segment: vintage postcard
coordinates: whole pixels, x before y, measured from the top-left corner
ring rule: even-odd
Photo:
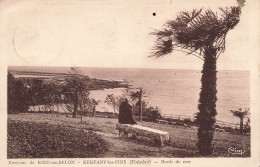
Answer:
[[[260,95],[260,3],[256,0],[195,0],[191,1],[175,0],[16,0],[1,0],[0,5],[0,78],[1,97],[0,101],[1,113],[0,117],[1,123],[0,166],[7,167],[17,166],[21,167],[82,166],[205,166],[242,166],[255,167],[260,166],[260,123],[259,105]]]

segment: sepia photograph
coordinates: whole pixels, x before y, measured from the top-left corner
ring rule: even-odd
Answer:
[[[193,3],[179,0],[150,1],[86,0],[47,0],[43,1],[23,0],[0,1],[0,28],[1,80],[5,81],[1,86],[1,101],[3,132],[4,141],[1,145],[5,165],[51,166],[56,165],[132,165],[192,165],[193,160],[202,163],[203,159],[219,164],[217,159],[222,158],[233,166],[241,166],[240,162],[247,162],[247,166],[260,165],[258,143],[259,136],[258,99],[260,95],[259,84],[260,75],[259,64],[259,27],[258,23],[260,2],[243,0],[219,1],[195,0]]]
[[[8,72],[8,158],[64,158],[107,157],[196,157],[200,156],[229,157],[235,156],[250,157],[250,110],[249,71],[218,71],[218,93],[216,93],[216,78],[210,83],[208,78],[201,82],[201,73],[197,70],[155,69],[118,68],[38,67],[17,67],[10,66]],[[205,89],[200,85],[205,82]],[[203,96],[202,91],[209,94]],[[215,101],[218,96],[218,102]]]

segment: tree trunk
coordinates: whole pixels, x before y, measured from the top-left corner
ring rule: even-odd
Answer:
[[[216,53],[215,49],[211,48],[213,49],[209,49],[203,54],[205,54],[205,58],[203,67],[202,72],[202,76],[201,80],[202,84],[200,95],[199,104],[198,106],[199,112],[197,116],[197,120],[199,124],[198,133],[198,141],[197,146],[199,150],[200,155],[209,155],[213,152],[214,148],[214,146],[212,143],[214,136],[216,118],[214,117],[217,115],[216,108],[216,103],[217,99],[216,94],[217,94],[216,83],[217,78],[216,75],[217,74],[216,67],[216,59],[215,57]]]
[[[78,93],[76,90],[74,100],[74,105],[73,118],[77,118],[76,117],[78,106]]]
[[[142,106],[141,99],[140,97],[140,101],[139,112],[139,121],[142,121]]]
[[[113,107],[114,111],[114,116],[116,119],[116,113],[115,108],[116,110],[116,104],[114,102],[114,109]]]
[[[95,110],[96,110],[94,105],[93,109],[92,116],[95,117]]]
[[[244,117],[240,118],[240,132],[242,135],[243,131],[243,118]]]
[[[142,92],[143,94],[141,87],[140,89],[140,96],[139,99],[140,97],[139,101],[140,103],[139,110],[139,120],[142,121]]]
[[[81,120],[81,124],[83,121],[83,116],[82,109],[83,111],[82,107],[82,104],[80,102],[80,108]]]

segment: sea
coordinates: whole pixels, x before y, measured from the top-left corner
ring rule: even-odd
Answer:
[[[150,106],[156,106],[160,109],[162,114],[169,114],[189,116],[194,116],[198,111],[197,107],[201,88],[201,74],[200,70],[166,69],[151,69],[119,68],[88,68],[80,67],[80,72],[94,78],[111,80],[126,81],[131,85],[128,93],[132,91],[136,91],[141,87],[144,91],[144,99],[148,102]],[[230,123],[239,123],[239,118],[233,116],[230,110],[236,110],[240,108],[244,109],[250,107],[250,71],[225,71],[219,70],[217,73],[217,115],[216,117],[218,121],[222,121]],[[117,88],[115,89],[111,89],[92,91],[90,97],[101,101],[101,102],[96,109],[100,111],[108,111],[113,112],[113,108],[104,103],[107,94],[113,94],[116,96],[121,96],[127,92],[122,88]],[[68,72],[70,68],[66,67],[9,67],[9,69],[26,71],[30,71],[63,73]]]

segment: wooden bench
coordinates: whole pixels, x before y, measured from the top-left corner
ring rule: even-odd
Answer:
[[[164,141],[169,140],[169,133],[167,132],[142,126],[138,125],[123,124],[117,123],[116,125],[116,129],[119,130],[119,137],[122,137],[122,132],[125,137],[128,137],[128,133],[130,133],[134,136],[142,136],[153,139],[154,141],[158,141],[160,142],[160,146],[162,146],[164,145]]]

